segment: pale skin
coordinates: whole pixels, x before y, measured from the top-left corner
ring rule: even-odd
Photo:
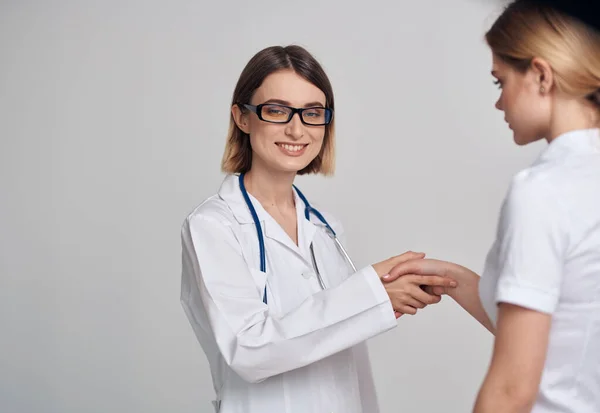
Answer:
[[[490,366],[475,403],[473,413],[523,413],[530,412],[536,399],[545,362],[551,326],[551,315],[504,303],[498,304],[498,317],[495,329],[486,313],[479,298],[479,275],[464,267],[453,263],[437,260],[423,259],[401,263],[391,270],[388,277],[384,277],[384,281],[391,281],[410,274],[446,276],[454,278],[458,283],[458,287],[452,290],[436,287],[428,290],[432,293],[449,295],[481,324],[495,336],[493,354]],[[569,131],[600,127],[600,117],[597,109],[585,99],[566,96],[557,90],[551,66],[544,59],[534,58],[528,72],[519,72],[494,55],[492,73],[502,91],[495,107],[504,112],[506,121],[514,133],[514,140],[519,146],[543,139],[552,142],[555,138]]]
[[[263,207],[285,231],[294,243],[298,244],[296,207],[292,184],[298,172],[310,164],[318,155],[322,149],[326,126],[315,126],[303,124],[297,112],[289,123],[281,124],[264,122],[253,112],[241,110],[237,105],[233,105],[232,114],[237,126],[249,136],[253,153],[251,167],[245,176],[244,182],[249,193],[257,199]],[[323,91],[291,70],[283,70],[270,74],[255,92],[249,104],[255,105],[267,103],[276,103],[298,108],[315,107],[325,107],[326,97]],[[441,301],[439,295],[427,293],[421,289],[420,285],[454,288],[457,282],[447,277],[415,275],[400,278],[392,283],[386,283],[385,287],[397,317],[403,314],[416,314],[416,310]],[[409,260],[424,258],[424,254],[410,251],[374,264],[373,268],[380,277],[387,273],[396,265]],[[292,157],[284,148],[288,146],[303,147],[302,151]]]

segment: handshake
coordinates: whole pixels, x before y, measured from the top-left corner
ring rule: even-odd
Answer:
[[[410,251],[372,265],[382,281],[391,302],[397,319],[404,314],[415,315],[418,309],[422,309],[431,304],[435,304],[441,301],[441,295],[450,294],[458,286],[457,277],[460,266],[444,261],[425,259],[425,253],[416,253]]]

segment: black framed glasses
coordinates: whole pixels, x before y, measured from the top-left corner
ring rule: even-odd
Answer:
[[[333,110],[329,108],[319,107],[299,108],[295,108],[279,104],[272,104],[269,103],[265,104],[254,105],[246,104],[237,104],[257,114],[258,118],[263,121],[273,123],[279,123],[284,124],[290,122],[295,113],[298,113],[301,120],[305,125],[314,126],[320,126],[327,125],[332,121],[333,115]]]

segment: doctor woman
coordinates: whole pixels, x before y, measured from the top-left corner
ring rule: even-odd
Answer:
[[[254,56],[243,70],[233,94],[230,129],[222,165],[227,175],[218,192],[195,209],[185,221],[182,230],[183,257],[182,304],[209,362],[216,395],[215,410],[222,413],[377,413],[378,409],[365,340],[396,327],[396,311],[410,314],[441,299],[423,291],[419,285],[452,287],[456,285],[452,279],[436,276],[407,276],[384,286],[380,278],[395,265],[406,260],[423,258],[423,254],[409,252],[357,270],[343,248],[343,227],[335,217],[315,207],[293,184],[296,175],[312,173],[332,174],[334,161],[334,98],[330,82],[318,62],[301,46],[269,47]]]
[[[517,144],[524,145],[545,138],[549,144],[534,164],[515,176],[502,207],[496,239],[488,255],[481,281],[475,273],[458,265],[436,260],[420,260],[400,265],[391,271],[389,281],[403,274],[426,274],[449,275],[458,281],[459,287],[448,293],[462,306],[495,335],[493,358],[474,408],[475,413],[599,413],[600,406],[600,7],[595,0],[517,1],[509,5],[487,33],[486,39],[493,53],[492,75],[502,91],[496,107],[503,112]]]

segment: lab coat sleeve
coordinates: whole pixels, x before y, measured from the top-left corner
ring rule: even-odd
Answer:
[[[269,377],[308,365],[355,345],[396,326],[396,320],[388,297],[378,276],[370,265],[352,275],[338,286],[315,294],[304,301],[295,309],[281,316],[269,314],[268,307],[264,303],[242,254],[241,247],[230,227],[209,217],[196,216],[187,220],[182,230],[183,251],[193,264],[191,276],[197,285],[204,308],[217,345],[227,364],[245,380],[251,382],[259,382]]]

